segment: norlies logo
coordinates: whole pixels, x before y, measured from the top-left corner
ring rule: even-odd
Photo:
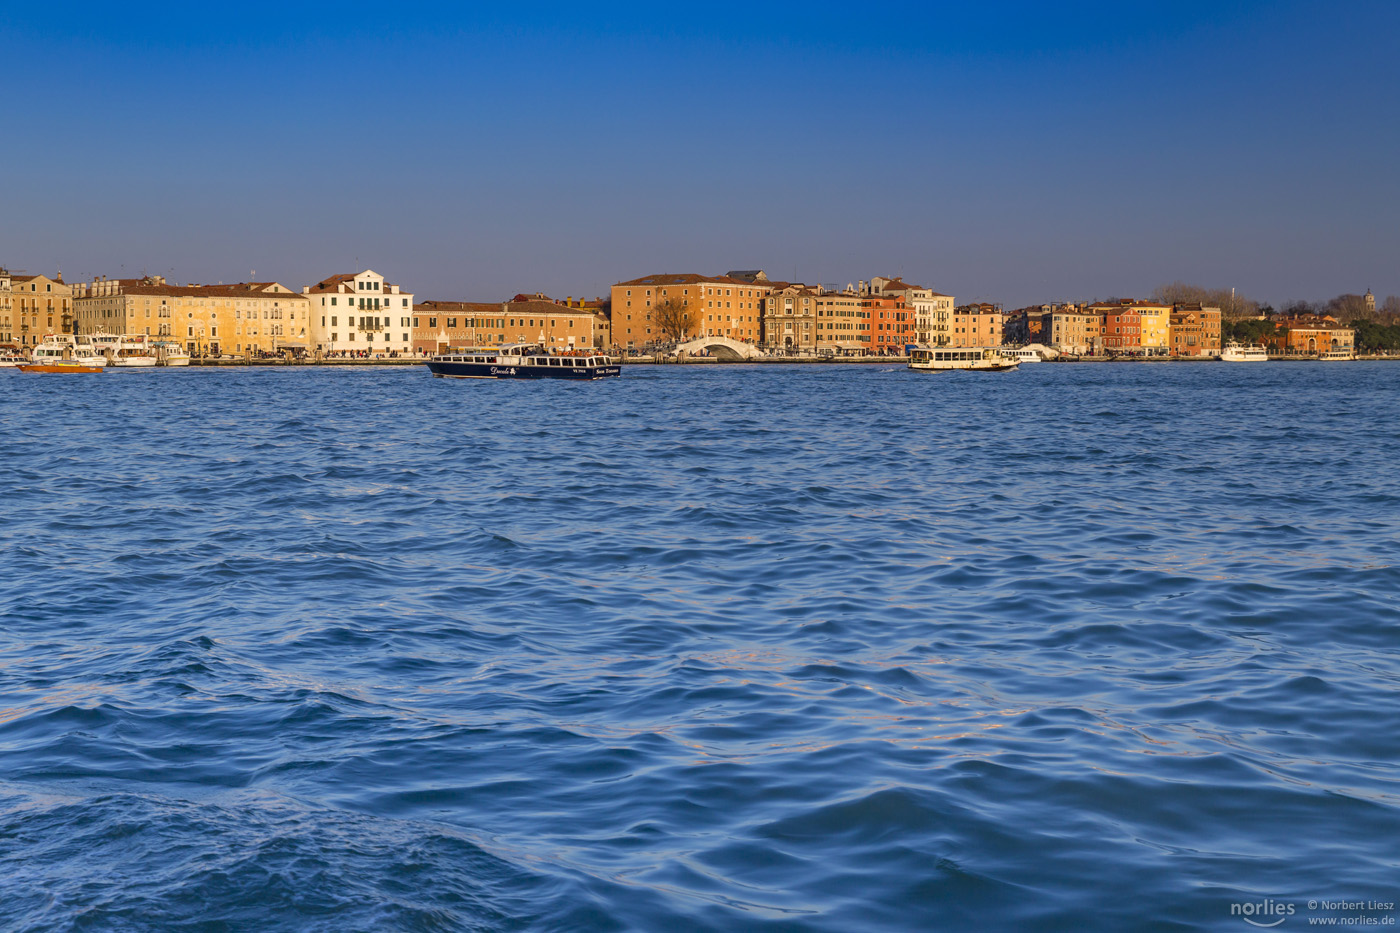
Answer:
[[[1297,911],[1294,904],[1266,899],[1260,902],[1231,903],[1230,908],[1231,916],[1239,917],[1253,926],[1266,928],[1278,926]]]

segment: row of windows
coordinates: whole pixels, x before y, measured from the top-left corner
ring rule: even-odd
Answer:
[[[388,309],[391,305],[391,298],[369,297],[359,296],[357,306],[355,297],[347,297],[347,307],[357,307],[361,310],[377,310],[381,308]],[[333,307],[338,306],[338,297],[333,295],[329,297],[329,305]],[[401,307],[405,308],[409,307],[409,299],[405,297],[401,299]],[[321,305],[326,306],[328,296],[322,296]]]
[[[374,333],[368,333],[363,335],[366,342],[374,343]],[[333,332],[329,335],[332,343],[339,342],[339,333]],[[391,343],[393,338],[391,334],[384,334],[382,342],[387,343]],[[352,332],[347,334],[347,342],[355,342],[356,338],[356,334]],[[400,342],[404,344],[409,344],[409,335],[401,335]],[[501,339],[505,339],[503,335]]]

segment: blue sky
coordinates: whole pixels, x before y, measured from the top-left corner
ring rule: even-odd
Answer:
[[[1400,3],[1245,2],[900,4],[876,2],[838,6],[772,4],[638,5],[245,4],[210,10],[192,4],[28,5],[2,11],[8,63],[0,78],[12,133],[0,152],[6,219],[0,226],[0,265],[79,278],[161,272],[185,283],[275,279],[293,287],[369,266],[424,298],[495,300],[523,291],[599,296],[614,282],[650,273],[765,268],[772,277],[836,283],[894,273],[959,297],[1007,304],[1142,294],[1178,278],[1278,302],[1365,290],[1400,295],[1397,153],[1400,141]]]

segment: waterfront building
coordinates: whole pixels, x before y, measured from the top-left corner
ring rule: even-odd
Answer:
[[[653,318],[653,308],[662,302],[673,301],[681,303],[689,313],[690,322],[681,337],[682,342],[698,336],[722,336],[755,345],[762,340],[763,299],[772,287],[765,281],[748,281],[726,275],[710,276],[688,274],[656,274],[616,284],[611,288],[612,336],[615,345],[626,348],[642,348],[671,340]]]
[[[73,334],[72,288],[63,282],[61,274],[53,278],[43,275],[12,274],[0,268],[0,343],[14,344],[21,347],[38,345],[46,334]]]
[[[1165,355],[1170,352],[1171,345],[1170,326],[1171,306],[1154,302],[1129,299],[1118,299],[1090,304],[1089,311],[1103,318],[1104,348],[1114,352],[1138,355]]]
[[[367,353],[371,355],[406,354],[412,350],[412,329],[413,295],[386,281],[382,275],[368,269],[358,273],[334,275],[312,286],[303,287],[303,295],[310,301],[311,317],[310,341],[312,348],[325,352]]]
[[[446,301],[425,301],[418,304],[412,327],[412,347],[414,352],[433,354],[450,349],[517,343],[536,343],[555,349],[606,349],[612,345],[609,322],[596,303],[589,305],[580,298],[576,304],[571,296],[562,305],[541,294],[516,296],[516,300],[489,303]]]
[[[1135,303],[1128,299],[1109,302],[1095,303],[1088,306],[1089,313],[1100,315],[1102,319],[1103,348],[1106,352],[1117,354],[1140,355],[1143,351],[1141,341],[1141,316]]]
[[[1265,340],[1274,352],[1291,356],[1308,356],[1331,350],[1337,350],[1354,352],[1355,329],[1343,325],[1330,315],[1303,314],[1303,315],[1273,317],[1278,333]]]
[[[830,291],[820,289],[815,300],[817,336],[816,345],[819,353],[845,355],[867,352],[869,345],[869,323],[868,312],[862,308],[860,295],[851,287],[841,291]]]
[[[876,355],[899,355],[914,341],[915,325],[913,312],[906,306],[904,293],[878,294],[871,292],[862,297],[860,306],[865,313],[864,321],[866,325],[864,335],[867,351]]]
[[[957,307],[953,310],[948,345],[952,347],[995,347],[1003,344],[1004,313],[1001,306],[988,303],[978,303]]]
[[[1173,354],[1180,357],[1217,356],[1221,350],[1221,310],[1216,307],[1204,307],[1198,303],[1180,303],[1175,305],[1170,318],[1170,347]]]
[[[801,284],[779,283],[769,282],[770,290],[762,300],[763,313],[761,345],[771,350],[815,351],[818,345],[817,306],[821,288],[813,289]]]
[[[100,279],[74,286],[73,310],[76,333],[143,334],[178,342],[193,356],[270,354],[285,350],[299,352],[308,349],[308,299],[275,282],[175,286],[161,276],[147,276],[140,279]]]
[[[945,346],[951,343],[952,316],[955,305],[954,297],[904,282],[899,278],[889,279],[877,276],[871,280],[870,291],[880,295],[901,295],[904,299],[904,305],[912,315],[913,327],[912,342],[925,346]]]
[[[1170,324],[1171,306],[1153,302],[1135,302],[1139,316],[1140,344],[1145,355],[1166,355],[1170,350]]]
[[[1044,314],[1042,327],[1043,343],[1064,354],[1083,355],[1095,353],[1102,346],[1101,317],[1091,312],[1083,305],[1063,304],[1050,306]]]

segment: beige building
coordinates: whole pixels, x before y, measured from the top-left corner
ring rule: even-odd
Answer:
[[[326,353],[351,353],[369,355],[393,355],[410,353],[412,342],[413,295],[386,281],[383,276],[370,269],[359,273],[334,275],[302,290],[311,307],[310,347]]]
[[[816,300],[817,316],[817,350],[834,353],[863,353],[869,351],[870,323],[869,312],[864,309],[861,296],[849,288],[839,292],[822,292]]]
[[[763,312],[761,345],[770,350],[815,351],[818,345],[817,312],[821,289],[812,289],[800,284],[770,283],[772,289],[761,300]]]
[[[726,275],[706,276],[695,274],[658,274],[616,284],[611,288],[612,336],[615,345],[626,348],[641,348],[670,340],[653,319],[651,309],[657,304],[672,299],[686,303],[696,323],[683,335],[683,341],[699,336],[717,335],[756,345],[762,340],[763,299],[772,287],[762,280],[751,281]]]
[[[606,349],[612,346],[610,323],[597,306],[569,298],[562,304],[542,296],[516,296],[525,300],[494,303],[425,301],[418,304],[413,323],[413,348],[415,352],[428,353],[446,352],[449,347],[472,347],[514,343],[537,343],[552,349]]]
[[[1044,323],[1041,335],[1044,344],[1062,353],[1074,355],[1085,355],[1097,352],[1101,347],[1101,314],[1091,313],[1082,305],[1059,305],[1044,313]]]
[[[45,334],[72,333],[73,321],[72,288],[63,282],[62,277],[50,278],[44,275],[12,274],[0,268],[0,343],[31,347],[41,343]]]
[[[192,355],[224,355],[245,356],[289,350],[299,351],[307,349],[309,320],[307,299],[276,282],[174,286],[158,275],[140,279],[101,279],[74,287],[74,316],[76,333],[144,334],[180,343]]]

